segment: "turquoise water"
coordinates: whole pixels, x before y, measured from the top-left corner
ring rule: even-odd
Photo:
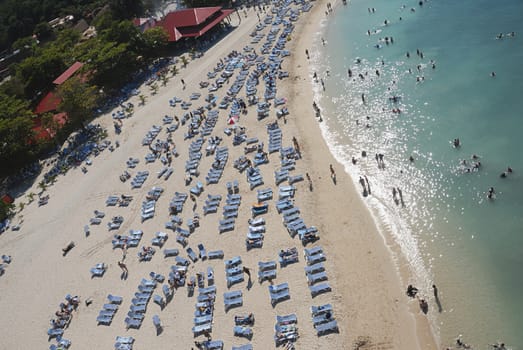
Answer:
[[[488,349],[487,344],[502,340],[513,349],[523,349],[523,300],[520,296],[523,288],[523,140],[520,136],[523,129],[523,2],[519,0],[498,0],[425,1],[420,7],[418,1],[370,0],[352,0],[345,6],[341,5],[328,17],[312,51],[310,74],[316,73],[325,83],[325,92],[318,81],[316,85],[316,98],[324,115],[323,132],[332,150],[357,182],[360,175],[368,175],[373,194],[365,199],[381,226],[389,231],[409,264],[412,276],[409,280],[420,287],[424,296],[432,296],[431,283],[437,283],[443,309],[441,314],[431,299],[429,317],[443,345],[451,344],[458,335],[477,349]],[[406,207],[393,203],[392,187],[401,187]],[[480,171],[467,172],[473,161],[472,154],[479,155]],[[485,197],[490,186],[495,187],[496,199],[492,202]],[[384,169],[378,168],[375,153],[384,154]],[[505,179],[498,176],[510,165],[515,171]],[[451,141],[458,137],[462,144],[459,148],[452,147]],[[393,43],[385,44],[384,37],[392,37]],[[399,97],[397,104],[389,100],[394,96]],[[495,39],[499,33],[504,33],[503,39]],[[423,59],[415,52],[418,48],[423,54]],[[352,164],[351,157],[356,157],[357,165]],[[354,77],[347,77],[349,67]],[[368,156],[362,158],[361,151],[366,151]],[[397,108],[401,110],[400,114],[391,112]],[[505,35],[514,31],[516,36]],[[323,46],[320,37],[327,41]]]

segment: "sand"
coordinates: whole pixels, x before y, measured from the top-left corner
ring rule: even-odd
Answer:
[[[72,349],[112,348],[116,336],[133,336],[136,340],[134,349],[168,348],[189,349],[195,345],[191,329],[196,297],[188,297],[186,287],[178,288],[173,299],[163,310],[150,301],[142,328],[126,330],[124,320],[139,282],[152,271],[167,275],[174,258],[165,259],[159,248],[151,262],[138,262],[136,249],[129,249],[126,261],[129,271],[129,279],[122,281],[117,263],[122,257],[121,249],[113,250],[111,240],[116,231],[107,231],[108,218],[121,214],[125,220],[118,233],[124,234],[131,228],[145,231],[140,245],[149,245],[155,231],[165,231],[170,236],[164,248],[177,248],[186,256],[171,231],[163,229],[169,217],[168,204],[176,191],[189,192],[182,179],[189,141],[182,140],[187,127],[182,127],[172,135],[180,156],[173,161],[174,173],[168,181],[156,178],[156,172],[163,167],[159,161],[146,165],[144,159],[149,150],[140,141],[153,124],[160,125],[164,114],[182,116],[182,109],[169,107],[168,100],[176,95],[186,100],[192,92],[202,92],[202,98],[192,106],[202,105],[206,90],[200,90],[198,84],[220,59],[232,50],[241,50],[250,40],[249,34],[258,21],[254,11],[249,9],[247,19],[243,14],[240,26],[208,51],[203,58],[193,61],[154,96],[149,96],[145,105],[140,107],[136,96],[130,100],[136,105],[135,114],[124,122],[122,135],[113,135],[111,112],[95,120],[108,128],[110,140],[119,140],[121,146],[113,152],[105,151],[95,158],[86,175],[78,168],[70,171],[46,191],[50,196],[49,205],[39,207],[33,201],[14,221],[24,220],[19,232],[8,231],[0,236],[0,254],[10,254],[14,259],[0,279],[0,327],[2,334],[0,349],[41,348],[48,346],[46,333],[50,320],[67,293],[80,296],[82,301],[63,337],[72,341]],[[285,124],[280,120],[284,146],[291,146],[293,135],[299,140],[303,157],[297,164],[294,174],[310,173],[314,189],[310,192],[306,181],[297,183],[296,203],[306,224],[318,227],[322,239],[308,246],[322,245],[327,257],[325,264],[332,292],[311,298],[304,273],[303,248],[297,238],[292,239],[286,231],[272,201],[269,212],[264,216],[268,224],[262,249],[244,250],[251,204],[256,202],[256,191],[250,191],[244,175],[232,167],[233,161],[243,154],[243,145],[232,147],[232,139],[223,133],[227,112],[222,110],[213,134],[222,137],[229,150],[229,160],[219,184],[207,186],[197,202],[196,212],[202,217],[200,227],[189,237],[189,246],[196,250],[196,245],[201,242],[209,250],[223,249],[226,259],[239,255],[254,276],[252,288],[247,291],[247,281],[233,287],[229,290],[243,290],[243,307],[224,312],[223,293],[227,291],[223,260],[199,261],[189,267],[190,276],[213,266],[217,289],[212,338],[223,340],[226,349],[249,342],[233,336],[234,315],[253,312],[256,320],[252,342],[254,349],[273,349],[275,315],[297,313],[300,337],[295,346],[301,349],[351,349],[360,341],[368,343],[366,349],[436,349],[425,316],[406,297],[393,260],[387,246],[349,177],[329,152],[313,114],[311,84],[304,49],[311,47],[312,33],[318,30],[319,19],[324,15],[325,2],[317,1],[310,13],[302,15],[287,47],[294,53],[285,59],[281,69],[290,71],[290,78],[278,82],[278,96],[287,96],[290,113]],[[289,282],[291,299],[271,308],[266,282],[259,284],[256,279],[258,261],[277,260],[280,248],[298,247],[300,262],[283,268],[278,267],[275,284]],[[226,194],[226,182],[239,179],[242,202],[235,230],[219,235],[218,226],[224,201],[216,214],[202,215],[203,202],[208,194]],[[311,321],[310,306],[332,303],[341,333],[317,338]],[[125,162],[130,157],[138,157],[141,163],[130,171],[149,170],[151,174],[141,190],[131,190],[129,183],[122,183],[118,177],[126,169]],[[239,124],[246,127],[248,137],[257,137],[267,145],[266,123],[275,120],[274,112],[260,123],[256,119],[256,108],[251,105],[247,116],[242,116]],[[125,298],[110,327],[96,325],[96,318],[109,293]],[[155,218],[141,224],[139,210],[146,193],[154,186],[161,186],[165,191],[158,201]],[[279,166],[279,154],[269,155],[270,163],[260,166],[265,183],[261,188],[271,187],[277,193],[273,173]],[[128,208],[104,207],[107,195],[131,194],[135,197]],[[107,215],[100,226],[91,226],[91,236],[85,237],[83,229],[96,209],[104,211]],[[103,278],[91,278],[89,269],[102,261],[109,266]],[[203,156],[199,168],[202,183],[214,158]],[[158,337],[151,320],[153,315],[159,315],[164,329]],[[72,239],[77,246],[64,258],[60,250]],[[188,200],[181,215],[186,220],[192,216],[192,202]],[[337,185],[330,178],[329,164],[337,170]],[[226,86],[216,92],[220,98],[226,93]],[[88,307],[82,302],[89,298],[93,301]],[[260,81],[258,96],[265,89]],[[26,193],[39,191],[36,185]],[[188,87],[182,90],[181,77]],[[233,15],[232,21],[235,25],[239,19]],[[158,137],[165,140],[165,130]],[[149,94],[145,85],[140,91]],[[17,201],[26,200],[22,195]]]

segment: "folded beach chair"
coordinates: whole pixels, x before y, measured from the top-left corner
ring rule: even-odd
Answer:
[[[165,300],[162,296],[155,294],[153,297],[153,301],[160,306],[160,307],[162,311],[165,306],[166,305]]]
[[[153,323],[156,329],[157,335],[159,335],[162,331],[162,327],[160,319],[158,315],[154,315],[152,318]]]
[[[318,295],[331,291],[331,288],[327,281],[324,283],[318,284],[311,286],[309,286],[310,291],[313,298],[317,296]]]
[[[190,259],[194,262],[195,262],[199,259],[198,258],[196,254],[192,249],[192,247],[191,249],[190,247],[186,249],[186,251]]]
[[[173,257],[178,255],[179,254],[179,250],[177,249],[164,249],[164,258]]]
[[[207,254],[205,249],[202,243],[200,243],[199,245],[198,243],[199,255],[200,259],[204,260],[207,259]]]
[[[224,255],[224,252],[221,250],[218,250],[214,251],[210,251],[207,255],[209,259],[223,259]]]
[[[182,235],[178,234],[176,238],[176,242],[180,244],[181,245],[183,246],[181,247],[186,247],[188,243],[187,238]]]
[[[248,327],[238,326],[234,326],[233,332],[234,334],[234,336],[247,338],[248,340],[252,339],[253,333],[252,329]]]

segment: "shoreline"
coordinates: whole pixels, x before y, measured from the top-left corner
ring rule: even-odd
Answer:
[[[437,341],[426,316],[421,313],[417,303],[406,299],[401,282],[406,279],[411,273],[402,258],[393,239],[380,229],[379,221],[364,202],[356,188],[355,181],[335,158],[325,141],[323,131],[315,117],[312,110],[313,93],[312,80],[309,76],[308,62],[305,56],[305,49],[310,50],[315,46],[314,39],[315,35],[326,28],[319,28],[325,15],[324,11],[328,2],[327,0],[321,0],[316,2],[314,7],[306,20],[299,23],[299,41],[293,43],[292,50],[296,54],[291,57],[290,65],[296,68],[291,74],[291,78],[300,80],[301,84],[308,87],[301,89],[303,93],[292,91],[298,96],[302,97],[301,101],[312,101],[304,106],[296,99],[289,99],[294,102],[288,105],[301,110],[302,118],[297,126],[299,130],[310,149],[315,151],[307,158],[308,152],[304,158],[309,166],[313,164],[317,166],[321,162],[325,170],[312,177],[329,177],[327,164],[338,164],[344,174],[341,178],[338,172],[337,178],[341,179],[336,186],[338,192],[349,192],[350,202],[344,205],[350,206],[351,211],[361,218],[365,231],[374,236],[374,242],[382,246],[376,248],[379,254],[383,254],[381,262],[390,266],[385,273],[395,275],[384,283],[385,287],[389,292],[385,295],[398,303],[398,311],[402,313],[396,317],[408,323],[410,327],[402,327],[399,338],[403,340],[414,334],[417,339],[417,349],[438,349]],[[323,200],[323,204],[315,204],[316,211],[326,207],[332,207],[322,212],[322,218],[335,219],[336,215],[331,214],[336,211],[328,200]],[[309,145],[307,140],[315,138],[320,133],[321,140]],[[343,6],[340,2],[336,1],[333,6],[334,11]],[[299,89],[296,84],[289,84],[291,91]],[[340,203],[346,202],[344,196],[339,196]],[[339,285],[343,284],[339,280],[344,278],[341,274],[338,278]],[[346,285],[339,289],[345,290],[351,287]],[[351,300],[348,292],[345,301]],[[396,344],[401,348],[406,344]],[[320,190],[329,191],[328,187]],[[352,337],[347,337],[350,343]],[[412,348],[412,344],[405,348]],[[329,156],[324,158],[321,154]],[[336,245],[342,242],[336,241]]]
[[[28,347],[37,348],[44,342],[47,322],[66,293],[78,293],[84,299],[93,298],[94,302],[89,308],[81,305],[64,337],[72,339],[74,349],[90,348],[89,342],[96,338],[97,347],[110,348],[116,335],[130,335],[140,339],[134,349],[146,349],[164,346],[170,341],[189,347],[194,341],[188,324],[194,309],[194,298],[188,298],[183,288],[163,313],[151,302],[146,321],[140,330],[125,330],[123,321],[132,295],[141,278],[147,277],[150,271],[165,273],[170,262],[164,260],[160,251],[150,263],[137,263],[134,248],[126,261],[131,272],[128,280],[120,281],[117,263],[121,252],[112,250],[111,239],[114,231],[108,232],[105,227],[92,227],[91,237],[83,237],[83,226],[96,208],[107,212],[107,217],[122,214],[126,218],[121,232],[139,228],[146,234],[140,245],[147,244],[155,231],[161,230],[168,215],[167,206],[175,190],[189,191],[183,184],[183,165],[187,157],[187,141],[182,140],[185,129],[174,133],[175,144],[182,145],[174,176],[167,183],[156,179],[155,172],[162,167],[156,163],[151,166],[152,175],[140,191],[131,191],[128,183],[121,183],[116,176],[124,170],[125,161],[131,156],[140,157],[141,163],[137,170],[144,170],[143,157],[148,151],[139,143],[152,124],[161,124],[161,117],[167,113],[181,116],[182,112],[168,107],[167,100],[174,95],[184,97],[197,89],[198,83],[219,59],[231,51],[248,44],[250,30],[258,22],[251,8],[246,21],[209,51],[204,57],[190,63],[143,106],[136,108],[133,118],[124,120],[123,132],[118,138],[122,144],[114,153],[103,152],[84,176],[79,169],[72,169],[47,190],[51,197],[48,206],[39,208],[33,203],[22,213],[27,219],[20,232],[2,236],[2,253],[11,254],[14,261],[0,281],[7,286],[0,300],[0,306],[4,314],[16,317],[0,319],[0,327],[13,335],[6,342],[6,346],[18,347],[21,335]],[[317,1],[309,13],[300,18],[288,46],[293,54],[283,62],[283,68],[289,69],[290,77],[277,83],[288,99],[289,115],[285,124],[280,121],[286,145],[296,135],[304,158],[297,163],[298,173],[310,173],[315,189],[311,193],[304,182],[298,183],[297,201],[307,225],[316,225],[322,235],[317,244],[324,247],[328,259],[325,264],[334,291],[311,300],[301,265],[279,270],[277,282],[291,281],[292,301],[277,306],[277,310],[268,308],[267,285],[256,283],[245,295],[245,305],[238,313],[253,311],[257,319],[252,342],[255,348],[263,348],[273,336],[274,315],[297,312],[301,329],[297,347],[313,344],[319,347],[344,349],[358,342],[385,349],[434,349],[422,320],[411,312],[386,242],[356,190],[351,178],[334,159],[324,140],[312,110],[312,88],[303,48],[309,48],[327,1]],[[191,247],[204,240],[207,250],[222,248],[227,259],[238,254],[238,241],[245,238],[250,203],[254,201],[256,191],[248,191],[243,179],[241,183],[242,204],[237,228],[232,234],[216,235],[219,214],[203,217]],[[262,250],[245,253],[243,246],[240,254],[246,266],[255,267],[258,261],[273,259],[283,246],[302,246],[288,236],[280,223],[281,217],[270,209],[267,239]],[[226,290],[222,260],[214,263],[218,293],[213,337],[226,341],[226,345],[244,343],[231,335],[233,312],[224,313],[222,295]],[[334,314],[340,325],[340,334],[317,338],[313,331],[308,307],[330,301],[334,306]],[[111,327],[96,327],[94,320],[108,293],[124,296],[124,303]],[[152,186],[166,186],[167,190],[158,202],[158,211],[154,220],[140,223],[139,214],[141,201]],[[231,157],[219,185],[210,186],[197,202],[199,211],[207,194],[225,193],[225,182],[244,177],[230,167],[240,149],[230,147]],[[104,207],[103,202],[107,195],[129,193],[135,196],[128,210]],[[265,141],[265,124],[255,120],[255,107],[250,107],[248,116],[241,121],[250,131]],[[103,279],[90,279],[88,269],[101,261],[110,266]],[[157,337],[150,319],[153,313],[159,313],[166,332]],[[264,166],[263,174],[272,186],[272,173],[278,165],[277,155],[273,155],[269,164]],[[111,140],[115,139],[110,112],[95,121],[107,127]],[[59,251],[70,240],[77,241],[77,246],[64,260]],[[224,112],[220,112],[220,119],[213,133],[230,142],[221,132],[225,124]],[[214,157],[205,157],[201,161],[202,181]],[[337,185],[332,184],[328,165],[333,164],[337,171]],[[165,248],[177,247],[173,234]],[[191,266],[191,274],[200,271],[202,265]],[[25,300],[23,313],[16,307],[21,300]],[[179,79],[184,79],[189,89],[182,89]],[[24,315],[30,312],[33,316],[30,323]],[[137,96],[130,99],[138,107]],[[185,215],[191,209],[187,201]],[[34,290],[40,291],[35,299]]]

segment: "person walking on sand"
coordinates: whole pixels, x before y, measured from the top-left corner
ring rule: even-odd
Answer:
[[[122,270],[121,280],[122,279],[127,279],[128,273],[128,269],[126,265],[123,261],[118,261],[118,265]]]

